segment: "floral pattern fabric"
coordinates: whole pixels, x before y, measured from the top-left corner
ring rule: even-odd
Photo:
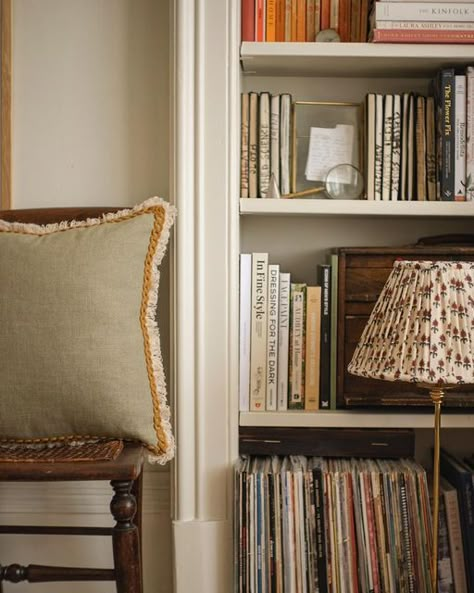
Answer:
[[[433,384],[474,384],[474,262],[397,261],[378,299],[348,367],[350,373],[365,377],[393,381],[402,381]]]

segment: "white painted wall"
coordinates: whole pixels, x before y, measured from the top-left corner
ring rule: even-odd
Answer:
[[[152,195],[169,196],[169,105],[170,79],[169,66],[169,0],[13,0],[13,97],[12,195],[14,208],[86,205],[132,205]],[[52,484],[27,488],[11,485],[0,485],[0,522],[76,524],[86,521],[92,525],[108,523],[108,485],[83,485],[76,491],[68,485]],[[144,530],[145,593],[170,593],[172,586],[169,470],[146,472]],[[111,555],[109,542],[67,538],[13,537],[0,536],[0,563],[70,563],[74,565],[111,566]],[[160,290],[160,327],[166,368],[168,359],[169,327],[167,316],[169,305],[168,269],[165,265]],[[35,592],[104,593],[114,591],[113,584],[33,585]],[[26,593],[32,585],[5,585],[5,592]]]

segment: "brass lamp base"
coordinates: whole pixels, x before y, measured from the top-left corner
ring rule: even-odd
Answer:
[[[422,384],[418,386],[429,390],[430,397],[434,407],[434,448],[433,471],[433,509],[432,513],[433,535],[431,557],[432,593],[438,593],[438,552],[439,530],[439,493],[440,471],[440,449],[441,415],[441,408],[445,393],[449,387],[445,386],[437,386]]]

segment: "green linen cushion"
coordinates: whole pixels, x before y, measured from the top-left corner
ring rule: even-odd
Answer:
[[[160,272],[159,265],[165,252],[175,209],[159,198],[151,198],[139,206],[110,214],[104,214],[102,218],[45,225],[0,222],[0,438],[1,442],[45,443],[117,438],[142,442],[149,448],[151,459],[163,463],[172,458],[174,449],[156,316]]]

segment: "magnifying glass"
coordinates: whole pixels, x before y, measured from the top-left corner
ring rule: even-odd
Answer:
[[[323,186],[319,187],[311,188],[297,192],[281,195],[281,198],[298,198],[308,196],[322,192],[325,192],[329,198],[336,199],[360,199],[364,188],[364,182],[362,174],[357,167],[351,164],[339,164],[330,169],[327,174]]]

